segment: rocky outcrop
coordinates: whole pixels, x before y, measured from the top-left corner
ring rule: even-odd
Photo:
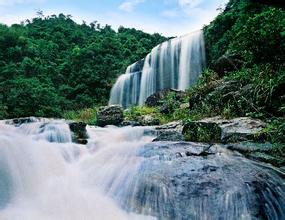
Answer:
[[[112,105],[110,106],[103,106],[98,109],[97,114],[97,125],[103,127],[107,125],[119,125],[123,120],[123,108],[117,105]]]
[[[236,151],[242,154],[249,159],[261,162],[269,163],[277,167],[280,167],[285,165],[285,158],[279,157],[281,156],[272,155],[272,154],[275,150],[274,146],[270,143],[262,143],[250,142],[246,141],[248,142],[241,142],[237,143],[227,144],[222,147],[224,147],[232,151]]]
[[[163,89],[153,94],[146,99],[145,104],[146,105],[150,107],[154,107],[159,106],[163,104],[162,101],[165,97],[166,98],[169,93],[172,92],[174,93],[176,101],[177,100],[182,100],[186,95],[186,93],[185,92],[173,89]]]
[[[23,124],[28,123],[43,121],[45,119],[34,117],[24,117],[22,118],[17,118],[6,120],[6,122],[4,123],[8,124],[13,125],[17,127]]]
[[[257,219],[274,219],[274,216],[280,216],[275,219],[285,218],[284,175],[279,169],[254,163],[238,154],[233,153],[216,145],[186,142],[167,142],[153,142],[142,147],[139,152],[139,156],[143,158],[140,171],[134,180],[136,184],[132,194],[134,199],[131,204],[131,210],[142,211],[148,210],[147,214],[162,219],[200,219],[202,215],[206,219],[241,219],[245,214],[248,218]],[[202,205],[202,208],[196,209]]]
[[[182,133],[183,125],[182,121],[174,121],[176,122],[171,122],[167,124],[159,126],[156,127],[157,135],[157,137],[152,141],[183,141],[184,139],[184,137]]]
[[[239,55],[231,54],[225,54],[215,61],[213,63],[210,67],[212,69],[221,77],[223,77],[227,72],[236,71],[240,69],[243,63],[240,56]]]
[[[69,125],[69,127],[72,133],[72,141],[79,144],[87,144],[88,142],[88,136],[86,128],[86,124],[82,122],[70,122]]]
[[[229,120],[223,119],[220,117],[215,117],[213,118],[208,118],[198,121],[189,122],[184,126],[183,131],[184,136],[186,140],[191,141],[203,142],[216,143],[227,143],[244,141],[251,140],[260,142],[264,140],[265,136],[262,131],[265,127],[265,123],[259,120],[256,120],[246,117],[237,118]]]
[[[158,119],[155,117],[151,115],[144,115],[146,116],[142,116],[140,120],[140,124],[144,126],[150,126],[159,125],[160,123],[159,119]]]

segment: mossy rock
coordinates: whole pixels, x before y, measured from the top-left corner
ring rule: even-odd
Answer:
[[[182,132],[186,141],[200,142],[215,143],[219,143],[221,140],[222,130],[219,126],[219,125],[215,123],[211,123],[207,122],[208,123],[202,122],[189,122],[185,124],[185,125]]]

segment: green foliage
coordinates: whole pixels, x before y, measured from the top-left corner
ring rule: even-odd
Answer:
[[[76,111],[68,111],[63,114],[63,117],[67,120],[69,120],[83,122],[90,125],[95,125],[96,123],[96,108],[87,108],[85,109],[84,109]]]
[[[131,120],[138,121],[141,116],[149,115],[153,114],[157,114],[158,112],[156,108],[149,107],[145,106],[133,106],[130,108],[125,110],[124,112],[124,116],[126,120]]]
[[[125,71],[126,67],[135,61],[143,58],[153,47],[167,39],[158,34],[148,34],[138,30],[120,27],[117,33],[108,25],[102,27],[95,22],[88,25],[84,23],[80,25],[74,22],[71,17],[60,14],[46,17],[40,16],[35,18],[20,25],[15,24],[10,27],[0,24],[0,92],[1,96],[0,109],[0,118],[36,115],[37,116],[58,117],[68,110],[77,110],[107,103],[110,90],[113,83],[119,75]]]
[[[284,34],[285,28],[285,12],[284,8],[272,7],[250,1],[251,0],[231,0],[224,11],[208,26],[204,27],[208,59],[209,63],[217,59],[227,53],[240,55],[245,62],[245,65],[260,64],[264,63],[281,64],[285,62],[285,56],[284,52],[285,48],[285,38]]]

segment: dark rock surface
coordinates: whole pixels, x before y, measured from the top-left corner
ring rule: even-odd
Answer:
[[[263,129],[265,128],[265,123],[259,120],[246,117],[235,118],[229,120],[223,119],[220,117],[216,117],[212,118],[208,118],[198,121],[189,122],[184,126],[183,131],[184,136],[186,140],[191,141],[201,142],[220,143],[228,143],[244,141],[250,140],[259,141],[263,141],[264,139]]]
[[[97,124],[98,126],[103,127],[107,125],[119,125],[123,120],[123,108],[117,105],[113,105],[111,106],[103,106],[98,109],[97,114]]]
[[[146,99],[145,104],[146,105],[150,107],[154,107],[159,106],[162,104],[161,100],[167,97],[167,96],[170,92],[174,92],[175,93],[175,97],[177,100],[181,100],[185,97],[186,93],[182,91],[171,89],[164,89],[162,90],[157,92],[153,94]]]
[[[39,121],[43,120],[43,119],[35,117],[25,117],[23,118],[17,118],[6,120],[6,124],[15,125],[17,127],[23,124],[35,122],[39,122]]]
[[[183,124],[182,121],[175,121],[167,124],[162,125],[155,128],[157,132],[157,137],[152,141],[184,141],[184,137],[182,133]]]
[[[127,189],[132,192],[132,199],[120,201],[122,205],[126,210],[153,216],[159,219],[167,220],[174,219],[178,220],[199,219],[270,219],[285,219],[285,188],[284,181],[285,175],[281,170],[253,162],[241,156],[236,156],[227,150],[215,145],[208,148],[209,144],[203,144],[184,142],[154,142],[144,146],[137,154],[144,159],[138,173],[133,180],[132,188]],[[201,153],[207,149],[207,154]]]
[[[214,70],[220,77],[222,77],[228,72],[235,71],[239,70],[243,63],[240,56],[232,54],[225,54],[215,61],[213,63],[210,68]]]
[[[88,142],[88,136],[86,128],[86,123],[80,122],[70,122],[69,125],[69,127],[72,133],[72,138],[73,142],[80,144],[87,144]]]

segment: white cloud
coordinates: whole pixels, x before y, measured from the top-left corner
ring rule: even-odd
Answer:
[[[41,3],[45,1],[46,0],[0,0],[0,5],[5,6],[12,6],[17,4],[21,4],[34,3]]]
[[[139,4],[144,2],[146,0],[125,0],[119,7],[119,9],[124,11],[129,12],[133,11],[135,7]]]

